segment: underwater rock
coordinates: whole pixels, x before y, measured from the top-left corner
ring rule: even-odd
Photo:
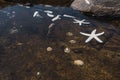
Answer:
[[[119,73],[119,55],[118,57],[114,57],[114,55],[117,55],[120,51],[120,29],[118,29],[114,26],[101,22],[91,19],[77,11],[67,7],[51,7],[40,5],[35,5],[32,7],[27,8],[26,6],[22,5],[11,5],[13,6],[8,6],[0,9],[0,80],[57,80],[94,80],[98,79],[105,80],[119,80],[119,74],[115,74],[115,73]],[[16,31],[11,34],[10,30],[13,29],[13,26],[17,32]],[[83,65],[81,66],[76,66],[74,65]],[[48,51],[50,51],[50,54],[48,54]],[[75,43],[76,44],[71,44],[71,43]]]
[[[71,5],[72,8],[76,10],[79,10],[85,12],[91,12],[98,16],[116,16],[120,17],[120,0],[74,0],[74,1]]]

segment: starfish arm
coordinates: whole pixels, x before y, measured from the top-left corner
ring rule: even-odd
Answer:
[[[75,21],[74,21],[73,23],[79,23]]]
[[[35,12],[33,16],[34,18],[36,16],[37,12]]]
[[[93,38],[91,35],[85,42],[86,43],[90,42]]]
[[[53,22],[59,19],[61,19],[60,16],[62,15],[57,15],[56,17],[52,19]]]
[[[85,24],[90,24],[90,22],[82,22]]]
[[[46,10],[43,12],[47,13],[51,13],[52,15],[53,11]]]
[[[75,19],[73,20],[78,23],[84,22],[76,19]]]
[[[96,29],[94,29],[91,33],[91,34],[95,34],[96,33]]]
[[[101,40],[96,36],[93,38],[96,39],[98,42],[103,43],[103,41]]]
[[[38,11],[34,12],[33,18],[34,17],[35,17],[39,15],[40,16]]]
[[[54,15],[53,15],[49,13],[48,12],[47,16],[52,17],[54,17]]]
[[[84,19],[80,21],[84,22],[86,20]]]
[[[106,32],[104,32],[96,34],[96,36],[100,36],[104,34]]]
[[[85,33],[81,32],[79,33],[86,36],[90,36],[90,34]]]
[[[62,16],[70,18],[74,18],[76,17],[69,15],[65,14]]]
[[[82,24],[80,21],[79,23],[80,27]]]
[[[56,24],[52,23],[48,26],[49,29],[53,27],[53,26]]]
[[[76,19],[72,19],[76,22],[79,20]]]

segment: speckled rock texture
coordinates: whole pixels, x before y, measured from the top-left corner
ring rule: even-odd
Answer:
[[[78,10],[85,12],[91,12],[95,14],[95,15],[102,16],[108,15],[111,16],[119,16],[120,18],[120,0],[74,0],[74,1],[71,5],[72,8]]]
[[[13,2],[26,3],[34,3],[32,4],[36,3],[45,4],[54,5],[57,6],[55,5],[60,6],[58,5],[63,6],[68,6],[74,1],[72,0],[6,0],[4,1]]]

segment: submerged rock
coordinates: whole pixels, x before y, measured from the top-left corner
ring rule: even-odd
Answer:
[[[120,0],[74,0],[74,1],[71,5],[72,8],[78,10],[85,12],[91,12],[95,14],[95,15],[102,16],[107,16],[105,15],[110,16],[119,16],[120,18]]]
[[[114,26],[91,19],[77,11],[70,8],[60,7],[47,7],[40,5],[36,5],[32,7],[27,8],[26,6],[20,5],[15,5],[13,6],[9,6],[5,8],[0,9],[0,80],[57,80],[98,80],[96,79],[105,80],[119,80],[119,66],[119,56],[117,57],[113,57],[117,55],[116,54],[120,53],[120,29],[116,29],[115,26]],[[16,31],[15,32],[11,34],[10,30],[14,28],[13,27],[18,30]],[[76,44],[72,44],[68,41],[73,40],[71,42]],[[75,65],[83,65],[79,67]],[[50,51],[50,54],[48,54],[48,51]],[[66,53],[71,53],[69,54],[64,54]],[[89,24],[85,24],[88,23],[89,21]],[[10,17],[13,16],[15,17]]]

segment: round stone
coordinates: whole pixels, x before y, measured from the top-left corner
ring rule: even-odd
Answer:
[[[22,46],[23,44],[24,43],[19,43],[21,42],[17,43],[18,46]]]
[[[37,76],[41,75],[40,74],[40,72],[37,72]]]
[[[73,33],[71,32],[67,32],[66,35],[69,36],[73,36]]]
[[[49,52],[53,50],[52,47],[48,47],[47,50]]]
[[[77,42],[75,40],[71,40],[69,41],[71,44],[75,44]]]
[[[64,51],[66,53],[70,53],[70,48],[65,48]]]
[[[85,63],[81,60],[74,60],[74,65],[81,66]]]

